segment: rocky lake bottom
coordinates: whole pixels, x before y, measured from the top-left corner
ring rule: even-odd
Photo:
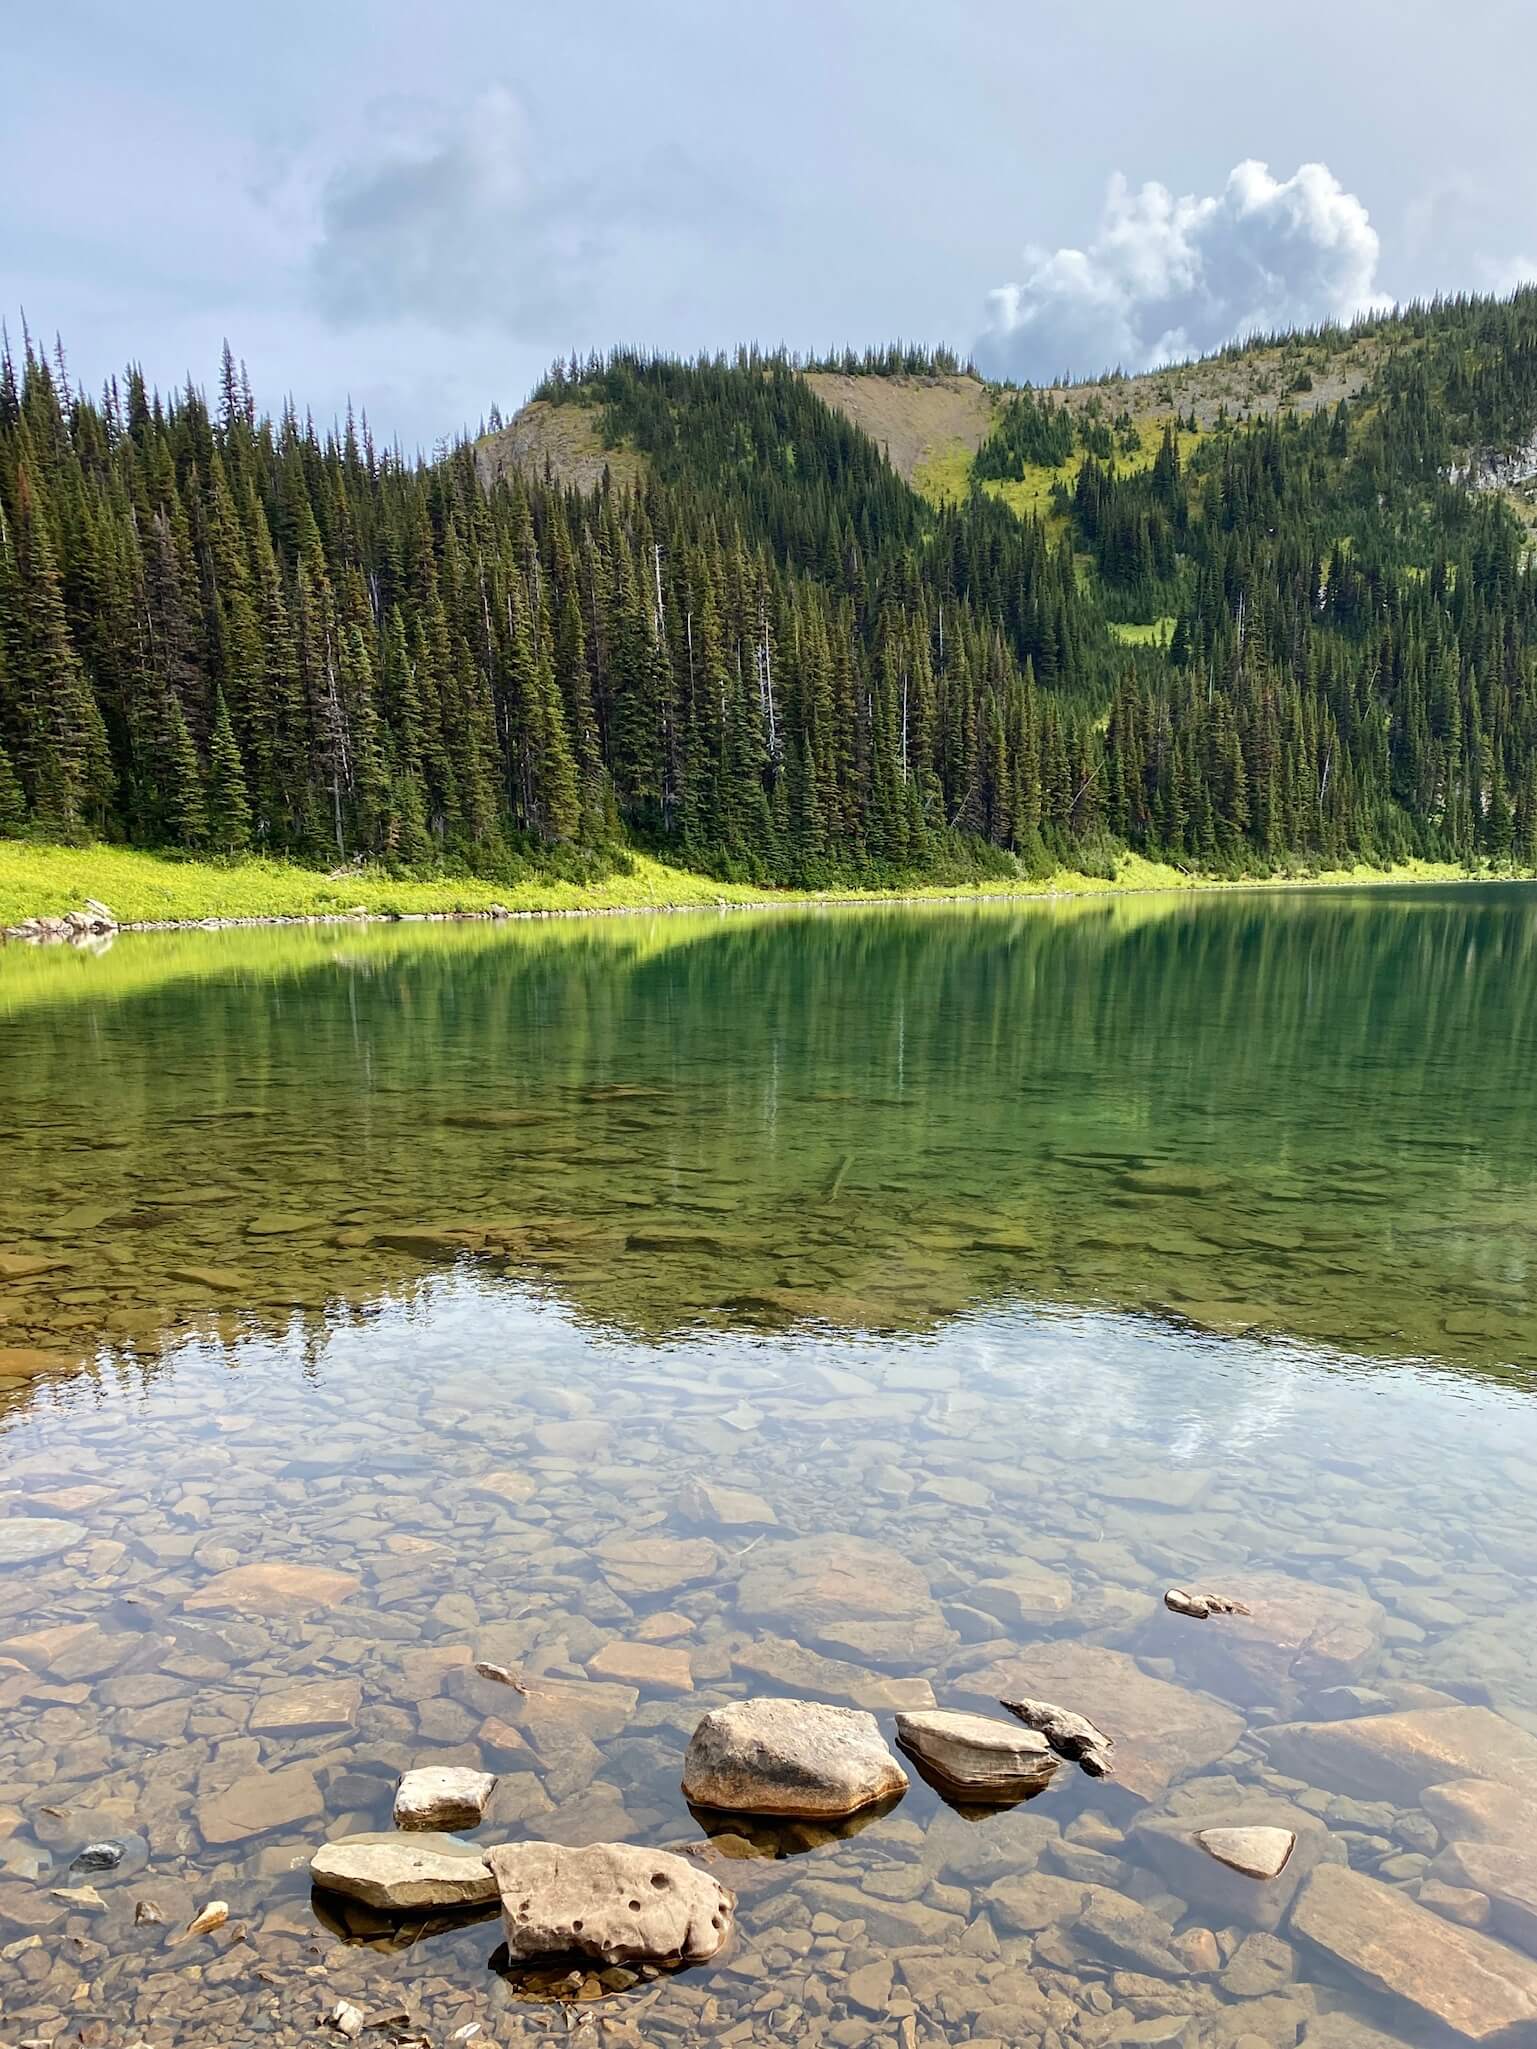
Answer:
[[[499,936],[284,957],[214,952],[188,981],[37,995],[0,955],[6,1182],[0,1189],[0,2044],[751,2042],[1337,2049],[1537,2044],[1537,1535],[1534,1472],[1530,1011],[1495,1013],[1471,961],[1506,980],[1533,913],[1503,894],[1403,911],[1204,908],[1145,926],[852,918],[723,939],[685,929],[580,945]],[[320,1846],[390,1826],[400,1776],[428,1765],[495,1776],[474,1845],[631,1843],[677,1852],[736,1894],[735,1929],[717,1957],[685,1970],[508,1960],[495,1909],[402,1917],[311,1887]],[[1116,1740],[1111,1777],[1063,1763],[1032,1798],[968,1807],[906,1755],[907,1790],[844,1822],[775,1820],[689,1807],[680,1784],[691,1735],[708,1712],[768,1696],[865,1709],[894,1746],[897,1715],[938,1707],[992,1715],[1025,1694],[1089,1716]],[[1260,1828],[1294,1839],[1279,1875],[1257,1880],[1207,1854],[1203,1832]],[[1251,1039],[1293,1001],[1298,1031],[1350,1049],[1332,1064]],[[1195,1620],[1163,1605],[1170,1587],[1218,1590],[1251,1611]],[[1123,976],[1148,992],[1138,1028],[1099,1022],[1124,1010]],[[1181,1005],[1208,1023],[1181,1053]]]

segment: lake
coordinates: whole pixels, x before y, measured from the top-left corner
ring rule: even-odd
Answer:
[[[101,953],[0,949],[0,2011],[4,2040],[188,2043],[310,2039],[339,1999],[363,2009],[366,2041],[869,2042],[1345,2048],[1537,2040],[1537,1533],[1529,1498],[1537,1457],[1537,891],[1512,885],[389,927],[127,936]],[[736,1937],[716,1963],[672,1976],[501,1969],[495,1920],[406,1922],[310,1892],[308,1856],[326,1838],[388,1827],[398,1774],[424,1762],[482,1765],[499,1779],[477,1838],[682,1845],[738,1894]],[[1090,1715],[1119,1741],[1111,1780],[1064,1765],[1039,1796],[996,1810],[956,1805],[917,1771],[897,1806],[838,1828],[693,1814],[678,1787],[688,1735],[709,1707],[766,1692],[894,1711],[1038,1695]],[[1201,1829],[1262,1824],[1297,1838],[1279,1879],[1241,1877],[1200,1847]],[[1240,1598],[1254,1614],[1196,1622],[1163,1607],[1176,1585]],[[528,1693],[475,1676],[472,1659],[515,1670]],[[227,1924],[183,1938],[211,1900]]]

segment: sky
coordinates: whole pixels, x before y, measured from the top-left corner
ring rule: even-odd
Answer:
[[[904,338],[951,343],[990,373],[1040,381],[1200,352],[1247,330],[1340,317],[1439,290],[1506,290],[1537,273],[1537,151],[1531,147],[1529,80],[1537,73],[1537,9],[1521,0],[1422,0],[1100,1],[1093,8],[1017,0],[762,0],[751,9],[683,0],[531,7],[522,0],[278,0],[234,18],[182,0],[152,0],[129,19],[105,0],[55,0],[17,15],[7,30],[6,120],[0,126],[0,302],[11,330],[62,338],[72,374],[92,386],[133,359],[157,385],[214,384],[226,336],[267,407],[291,397],[326,427],[352,402],[383,441],[429,451],[498,407],[510,414],[553,357],[625,343],[691,353],[749,340],[807,350]]]

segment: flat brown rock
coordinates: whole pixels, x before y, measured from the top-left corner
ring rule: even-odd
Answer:
[[[466,1491],[472,1495],[483,1494],[512,1505],[518,1505],[530,1500],[537,1491],[536,1482],[524,1473],[502,1469],[485,1474],[467,1483]]]
[[[955,1692],[991,1702],[1024,1696],[1050,1700],[1098,1725],[1116,1744],[1112,1779],[1142,1801],[1156,1800],[1172,1784],[1228,1753],[1242,1733],[1243,1721],[1233,1710],[1206,1694],[1149,1676],[1130,1654],[1098,1646],[1055,1641],[956,1677]]]
[[[771,1506],[760,1496],[752,1492],[692,1479],[679,1492],[678,1508],[690,1521],[730,1528],[777,1525],[777,1518]]]
[[[737,1610],[742,1619],[816,1637],[859,1655],[906,1659],[949,1645],[955,1641],[933,1599],[927,1578],[910,1560],[888,1547],[860,1537],[834,1534],[784,1541],[760,1547],[738,1581]]]
[[[1297,1837],[1292,1830],[1268,1826],[1228,1826],[1206,1828],[1197,1832],[1197,1840],[1203,1850],[1230,1869],[1253,1880],[1263,1882],[1280,1877],[1296,1847]]]
[[[1272,1763],[1317,1785],[1358,1798],[1415,1804],[1428,1786],[1482,1776],[1537,1795],[1537,1739],[1488,1708],[1461,1706],[1370,1716],[1334,1722],[1281,1724],[1263,1733]]]
[[[668,1594],[713,1577],[721,1557],[715,1545],[704,1539],[682,1539],[648,1536],[636,1538],[611,1537],[598,1546],[598,1566],[613,1589],[623,1595],[654,1596]]]
[[[1424,1789],[1421,1806],[1446,1840],[1522,1846],[1537,1842],[1537,1791],[1522,1795],[1494,1779],[1455,1779]]]
[[[1485,1895],[1492,1905],[1494,1929],[1530,1952],[1537,1947],[1537,1853],[1530,1848],[1503,1844],[1450,1843],[1431,1864],[1432,1877],[1445,1884]]]
[[[252,1708],[248,1724],[251,1733],[260,1735],[295,1736],[341,1731],[354,1726],[362,1701],[362,1683],[354,1678],[334,1678],[279,1689],[261,1696]]]
[[[315,1886],[351,1897],[384,1912],[409,1912],[437,1908],[471,1908],[489,1904],[497,1898],[496,1882],[480,1848],[440,1833],[374,1832],[343,1838],[323,1846],[311,1859],[310,1874]]]
[[[238,1842],[321,1816],[325,1805],[314,1775],[305,1767],[295,1766],[280,1770],[258,1771],[243,1777],[222,1792],[203,1798],[197,1809],[198,1824],[206,1843],[215,1846]]]
[[[1054,1775],[1062,1761],[1042,1735],[1017,1723],[966,1712],[939,1710],[896,1715],[897,1741],[955,1793],[982,1799],[1017,1796],[1021,1787],[1039,1788]]]
[[[1033,1624],[1054,1621],[1066,1614],[1073,1604],[1073,1586],[1065,1576],[1027,1557],[989,1562],[988,1576],[966,1589],[965,1603],[995,1617],[1008,1629],[1020,1629]]]
[[[822,1698],[876,1712],[934,1708],[935,1697],[929,1680],[919,1677],[891,1677],[850,1662],[826,1657],[788,1638],[763,1637],[732,1651],[733,1670],[766,1679],[800,1696]]]
[[[605,1645],[588,1663],[587,1670],[594,1679],[620,1682],[647,1691],[688,1693],[694,1690],[690,1659],[686,1651],[657,1644],[617,1641]]]
[[[226,1611],[271,1616],[294,1616],[336,1606],[357,1591],[361,1581],[354,1575],[320,1567],[274,1561],[229,1568],[198,1588],[182,1602],[186,1609],[200,1611]]]
[[[1312,1874],[1291,1911],[1290,1930],[1317,1945],[1369,1985],[1406,2002],[1423,2015],[1476,2043],[1505,2045],[1528,2041],[1537,2029],[1537,1964],[1489,1937],[1446,1920],[1411,1901],[1403,1891],[1339,1865],[1320,1865]]]
[[[1230,1697],[1249,1697],[1257,1688],[1261,1699],[1286,1707],[1320,1687],[1352,1683],[1374,1671],[1381,1652],[1386,1615],[1379,1603],[1360,1594],[1275,1573],[1257,1574],[1234,1586],[1252,1613],[1214,1617],[1211,1628],[1180,1637],[1180,1667],[1202,1684]]]

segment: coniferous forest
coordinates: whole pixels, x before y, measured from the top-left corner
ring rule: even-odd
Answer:
[[[0,834],[480,872],[595,872],[633,844],[735,879],[812,884],[1105,866],[1120,845],[1233,874],[1285,863],[1430,857],[1537,865],[1537,582],[1527,528],[1504,496],[1454,481],[1468,464],[1530,444],[1537,424],[1537,292],[1443,303],[1373,322],[1376,369],[1355,400],[1164,435],[1152,462],[1125,463],[1124,429],[1022,390],[1006,399],[961,500],[935,508],[899,478],[875,443],[818,399],[790,358],[752,353],[687,363],[628,354],[556,367],[540,396],[592,410],[609,445],[638,455],[638,482],[577,492],[548,471],[484,484],[471,441],[432,463],[382,452],[354,422],[326,435],[292,412],[264,418],[228,351],[213,404],[194,388],[162,398],[135,371],[93,397],[29,342],[0,368]],[[1039,517],[1021,517],[984,488],[1081,449],[1082,462]],[[953,373],[956,363],[904,347],[831,363],[863,375]],[[1144,645],[1116,627],[1168,620]]]

